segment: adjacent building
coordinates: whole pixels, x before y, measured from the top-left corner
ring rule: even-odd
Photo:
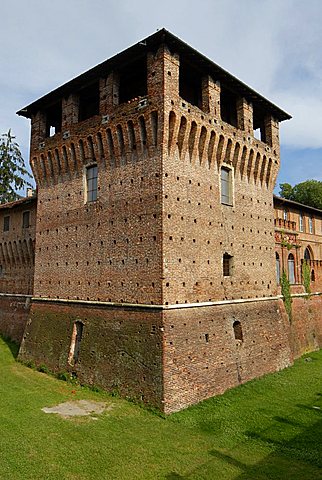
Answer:
[[[7,204],[0,205],[0,329],[2,334],[11,338],[19,342],[21,341],[24,328],[29,310],[29,304],[33,293],[34,277],[35,242],[36,224],[36,209],[37,205],[36,196],[30,192],[30,196]]]
[[[276,268],[278,284],[283,269],[287,273],[290,283],[294,285],[303,283],[303,263],[308,264],[310,271],[310,288],[312,292],[318,292],[322,291],[322,279],[321,274],[322,260],[322,212],[321,210],[279,197],[274,196],[276,254]]]

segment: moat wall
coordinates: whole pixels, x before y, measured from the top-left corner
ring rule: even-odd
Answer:
[[[30,296],[5,294],[0,295],[0,333],[4,338],[9,338],[19,344],[22,343],[21,342],[26,325],[30,309]]]
[[[98,386],[112,392],[116,392],[123,396],[154,405],[162,409],[161,400],[163,396],[162,365],[162,320],[161,313],[156,310],[106,307],[104,305],[39,302],[33,303],[29,320],[19,354],[19,358],[24,361],[30,360],[37,365],[46,364],[53,372],[73,372],[82,384]],[[69,364],[68,359],[74,322],[81,322],[83,326],[83,333],[80,348],[79,359],[75,365]]]

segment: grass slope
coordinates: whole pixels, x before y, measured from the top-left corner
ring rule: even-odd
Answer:
[[[123,400],[66,383],[27,368],[14,360],[14,347],[0,339],[0,479],[9,480],[28,479],[32,480],[55,479],[59,480],[112,479],[136,480],[155,479],[178,480],[205,479],[264,480],[268,479],[317,480],[322,478],[322,351],[314,353],[297,361],[294,367],[249,383],[165,419]],[[72,399],[84,399],[104,400],[114,406],[95,420],[89,417],[68,420],[41,412],[41,408]]]

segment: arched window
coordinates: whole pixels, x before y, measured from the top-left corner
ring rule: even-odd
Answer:
[[[315,280],[315,273],[314,269],[312,269],[311,274],[311,281],[314,282]]]
[[[239,321],[235,321],[233,324],[234,335],[236,340],[243,341],[243,336],[241,323]]]
[[[313,259],[313,257],[309,247],[308,246],[305,250],[304,255],[304,260],[309,261]]]
[[[280,282],[280,260],[279,255],[276,251],[275,255],[276,259],[276,277],[277,283],[279,286]]]
[[[291,252],[288,257],[288,278],[290,283],[293,284],[295,283],[295,263],[294,256]]]
[[[73,329],[72,334],[70,348],[68,359],[68,363],[73,366],[77,363],[79,357],[81,340],[82,340],[83,330],[83,323],[79,321],[76,321],[73,325]]]

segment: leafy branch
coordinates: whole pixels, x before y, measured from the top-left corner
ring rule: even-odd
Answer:
[[[22,189],[27,186],[31,186],[31,183],[27,180],[32,178],[25,166],[25,163],[18,144],[15,140],[16,137],[12,134],[10,128],[7,133],[1,135],[0,140],[0,204],[16,200],[19,198],[17,191]]]

